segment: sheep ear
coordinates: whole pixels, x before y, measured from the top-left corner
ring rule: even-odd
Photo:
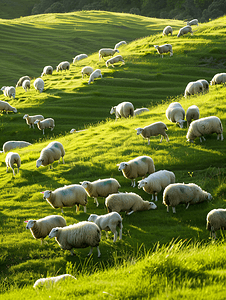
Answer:
[[[118,166],[120,166],[120,164],[115,165]]]
[[[44,194],[44,191],[41,191],[43,192],[39,192],[42,194]]]
[[[25,221],[24,222],[24,223],[28,223],[28,220],[27,220]]]

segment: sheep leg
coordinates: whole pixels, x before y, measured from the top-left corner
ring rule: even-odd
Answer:
[[[131,185],[133,187],[137,186],[136,185],[135,179],[132,179],[131,182],[132,182]]]
[[[97,198],[94,198],[94,203],[96,203],[97,207],[99,206],[99,202],[98,202]]]
[[[154,194],[152,194],[152,197],[151,199],[153,202],[154,198]]]
[[[165,136],[167,142],[169,142],[169,139],[167,133]]]
[[[120,228],[119,235],[119,239],[122,240],[122,227],[123,229],[122,223]]]
[[[79,204],[77,204],[76,207],[76,212],[79,212]]]
[[[97,246],[98,255],[98,259],[101,255],[101,253],[99,247],[99,246]]]
[[[90,250],[87,256],[90,256],[91,255],[93,251],[93,247],[90,247]]]
[[[61,212],[64,213],[63,208],[61,208]]]
[[[73,249],[70,250],[71,256],[75,255],[74,254]]]
[[[112,231],[114,234],[114,238],[113,242],[116,242],[117,240],[117,230],[115,228],[114,231]]]
[[[187,210],[190,204],[189,202],[186,207]]]
[[[43,136],[44,134],[44,128],[43,130]]]
[[[62,161],[64,165],[65,163],[64,158],[62,156]]]
[[[132,210],[131,212],[127,213],[127,215],[131,215],[134,211]]]
[[[150,139],[148,137],[148,145],[150,145]]]
[[[108,231],[106,231],[106,237],[108,240],[109,235],[108,237]]]
[[[84,206],[84,213],[88,212],[87,211],[86,206]]]
[[[176,211],[175,207],[172,207],[173,214],[174,213],[176,213]]]
[[[155,192],[155,201],[158,201],[157,196],[157,192]]]
[[[169,213],[169,206],[167,204],[167,213]]]
[[[163,138],[163,136],[161,136],[160,143],[162,142]]]
[[[35,124],[32,124],[33,130],[35,128],[34,125]],[[31,129],[31,126],[30,127]]]

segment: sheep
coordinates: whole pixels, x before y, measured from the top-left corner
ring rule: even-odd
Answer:
[[[59,63],[57,67],[56,65],[56,72],[57,72],[61,71],[66,70],[64,71],[69,70],[70,66],[70,63],[68,61],[64,61],[60,63]]]
[[[87,131],[87,129],[79,130],[77,130],[73,128],[73,129],[70,130],[70,133],[78,133],[82,132]]]
[[[16,108],[11,106],[8,102],[2,101],[0,101],[0,109],[2,112],[2,114],[5,110],[6,114],[8,114],[8,112],[12,112],[17,113],[17,109]]]
[[[12,169],[13,173],[14,177],[15,176],[15,172],[13,168],[13,165],[16,164],[18,169],[18,175],[19,173],[19,169],[21,165],[21,159],[18,153],[13,152],[9,152],[6,156],[5,160],[6,166],[6,172],[8,172],[8,168],[10,167]]]
[[[41,245],[42,245],[44,238],[49,235],[49,234],[52,229],[52,228],[59,227],[64,227],[66,226],[66,222],[64,218],[62,216],[58,215],[52,215],[36,220],[31,219],[23,222],[27,223],[26,228],[27,230],[30,229],[32,236],[36,239],[41,239]]]
[[[101,232],[99,227],[94,223],[86,221],[83,221],[76,224],[71,225],[61,228],[55,227],[57,228],[53,228],[49,234],[49,238],[51,238],[55,237],[55,239],[59,245],[63,250],[70,250],[72,256],[73,254],[74,256],[73,249],[74,248],[85,248],[90,246],[91,247],[90,251],[88,255],[89,256],[91,255],[93,251],[93,247],[97,247],[98,255],[98,259],[101,255],[99,248],[99,244],[101,239]]]
[[[40,121],[44,120],[44,117],[42,115],[38,115],[30,116],[27,114],[26,113],[23,117],[23,119],[25,119],[27,124],[27,126],[28,124],[30,129],[32,125],[33,129],[34,127],[34,123],[36,120],[40,120]]]
[[[29,80],[30,82],[31,78],[28,76],[25,76],[21,77],[18,81],[16,85],[16,87],[22,86],[23,81],[25,80]]]
[[[193,35],[192,27],[188,25],[186,26],[185,26],[179,30],[179,32],[177,36],[178,37],[183,36],[183,35],[188,33],[188,32],[192,33],[190,34]]]
[[[125,64],[125,61],[124,61],[122,56],[121,55],[117,55],[117,56],[111,58],[106,61],[106,67],[108,67],[111,63],[112,67],[114,67],[113,63],[114,64],[120,61],[123,63],[121,64]]]
[[[179,125],[180,128],[183,128],[183,123],[185,122],[184,117],[185,119],[185,112],[183,108],[179,102],[172,102],[168,107],[166,111],[166,116],[168,120]]]
[[[157,46],[159,45],[154,45],[155,48],[160,55],[162,55],[162,59],[163,57],[163,53],[167,53],[170,52],[170,56],[174,56],[173,55],[172,45],[170,44],[163,44],[165,45]]]
[[[65,163],[64,159],[65,151],[62,144],[59,142],[55,141],[50,143],[46,146],[46,147],[42,149],[39,159],[36,162],[36,167],[38,168],[41,166],[45,166],[50,165],[50,169],[54,161],[59,160],[59,164],[61,156],[62,158],[63,165]]]
[[[134,110],[134,116],[137,116],[145,112],[148,112],[150,110],[147,108],[138,108]]]
[[[199,108],[195,105],[190,106],[187,110],[186,115],[187,125],[187,127],[188,129],[192,120],[196,120],[199,119],[200,114],[199,112]]]
[[[73,63],[75,63],[75,62],[83,59],[88,57],[88,55],[86,54],[80,54],[76,56],[73,58]]]
[[[34,122],[35,125],[36,123],[39,130],[43,130],[43,135],[45,134],[44,130],[47,128],[51,128],[51,132],[53,130],[55,126],[55,122],[54,119],[50,118],[47,118],[42,120],[38,119],[35,121]]]
[[[117,193],[119,188],[121,187],[119,183],[116,179],[112,178],[108,178],[104,179],[100,179],[92,182],[88,181],[79,182],[85,189],[89,197],[94,198],[94,204],[95,202],[98,208],[99,204],[99,203],[97,199],[99,197],[106,197],[110,194],[115,193]]]
[[[29,91],[30,87],[30,80],[27,80],[27,79],[23,81],[22,86],[25,91],[26,93],[28,89]]]
[[[120,171],[122,171],[124,177],[130,179],[131,179],[131,186],[134,187],[136,186],[135,178],[142,177],[144,178],[147,174],[149,175],[155,172],[155,166],[152,158],[148,156],[139,156],[127,162],[122,162],[119,164],[117,164],[119,172]]]
[[[177,213],[175,208],[178,204],[182,203],[187,204],[186,209],[188,208],[190,204],[194,204],[199,203],[204,201],[208,201],[212,200],[212,198],[211,194],[203,190],[197,185],[193,183],[186,184],[182,183],[175,183],[168,185],[165,189],[163,193],[163,204],[167,206],[167,212],[169,212],[169,206],[173,207],[172,208],[173,213]]]
[[[108,237],[108,233],[107,232],[110,231],[114,234],[114,238],[113,242],[116,242],[117,240],[117,232],[116,228],[119,227],[119,238],[121,241],[122,237],[122,227],[123,229],[122,221],[122,217],[116,212],[112,212],[104,215],[101,215],[91,214],[88,219],[89,222],[93,222],[99,226],[100,230],[105,230],[106,232],[106,236]]]
[[[99,69],[97,69],[93,71],[90,76],[88,83],[89,84],[92,82],[94,82],[94,79],[100,77],[102,78],[101,70]]]
[[[209,84],[207,80],[203,79],[199,79],[198,81],[197,79],[197,82],[201,82],[203,86],[203,92],[205,93],[209,92]]]
[[[100,61],[102,57],[103,58],[109,56],[113,56],[116,52],[119,53],[119,50],[117,49],[105,48],[103,48],[99,50],[99,59]]]
[[[52,287],[59,283],[60,282],[64,281],[64,280],[68,281],[69,280],[78,280],[75,277],[69,274],[61,274],[63,275],[59,275],[54,277],[41,278],[37,280],[36,281],[33,286],[33,288],[39,288],[44,286],[45,287]]]
[[[79,210],[79,205],[85,206],[84,207],[84,212],[86,212],[87,198],[87,194],[84,188],[80,185],[76,184],[72,184],[67,186],[61,187],[53,191],[49,190],[47,190],[43,192],[41,192],[43,195],[43,199],[44,199],[54,208],[61,208],[62,213],[64,213],[63,208],[64,207],[71,207],[76,205],[77,207],[76,212],[80,211]]]
[[[116,44],[115,45],[114,50],[119,48],[119,47],[123,45],[127,45],[127,42],[125,41],[121,41]]]
[[[212,238],[216,239],[216,232],[214,231],[221,230],[225,230],[226,228],[226,209],[218,208],[220,209],[214,209],[210,211],[207,215],[206,222],[207,220],[206,229],[210,231],[210,237],[214,237]]]
[[[166,188],[169,184],[175,183],[175,175],[173,172],[166,170],[161,170],[151,174],[146,178],[138,182],[138,189],[143,188],[144,191],[150,194],[152,194],[152,199],[150,200],[154,200],[154,194],[155,196],[155,201],[157,201],[157,194],[162,191],[161,190]]]
[[[44,82],[41,78],[37,78],[34,82],[33,84],[35,89],[41,93],[43,92],[44,88]]]
[[[43,69],[43,71],[41,75],[41,77],[45,75],[52,75],[53,71],[53,67],[51,66],[45,66]]]
[[[134,115],[134,107],[132,103],[130,102],[123,102],[117,105],[118,106],[113,106],[110,111],[110,114],[114,114],[115,112],[116,118],[116,122],[118,118],[123,118],[121,117],[128,118],[129,116],[133,117]]]
[[[162,141],[164,136],[166,139],[168,143],[169,141],[169,140],[168,136],[165,131],[166,130],[168,130],[167,126],[162,122],[156,122],[152,124],[144,127],[145,128],[138,128],[134,129],[137,130],[137,135],[141,134],[141,135],[144,139],[148,139],[148,145],[150,145],[150,137],[152,136],[156,136],[161,135],[160,144]]]
[[[198,81],[194,81],[196,82],[189,82],[186,87],[185,89],[184,96],[185,98],[189,96],[204,92],[204,88],[202,82]]]
[[[191,26],[192,25],[197,25],[198,27],[198,19],[194,19],[192,20],[187,22],[187,25]]]
[[[0,89],[3,91],[5,97],[7,97],[15,99],[16,91],[15,87],[11,86],[4,86]]]
[[[11,149],[18,148],[22,148],[32,145],[31,143],[24,141],[8,141],[4,143],[3,146],[3,151],[0,151],[0,153],[5,152],[3,153],[10,151]]]
[[[216,73],[210,82],[210,85],[214,85],[223,83],[223,85],[225,85],[226,79],[226,73],[217,73],[217,75]]]
[[[173,30],[171,26],[166,26],[163,30],[163,36],[167,35],[168,37],[168,34],[171,34],[172,37],[173,31]]]
[[[112,212],[127,212],[127,215],[131,215],[134,212],[139,211],[143,211],[152,209],[156,209],[157,207],[153,202],[145,201],[137,194],[131,192],[129,193],[124,193],[112,194],[108,196],[105,200],[105,204],[107,208],[109,213]]]
[[[83,67],[81,71],[82,75],[82,79],[84,76],[85,75],[86,75],[90,76],[93,71],[93,68],[89,66],[84,66],[86,67]]]

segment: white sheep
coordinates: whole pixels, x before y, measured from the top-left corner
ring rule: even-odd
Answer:
[[[169,206],[173,207],[172,208],[173,213],[177,213],[175,207],[181,203],[186,204],[186,209],[188,208],[190,204],[194,204],[199,203],[204,201],[208,201],[212,200],[212,198],[211,194],[203,190],[197,185],[193,183],[186,184],[182,183],[173,183],[175,184],[171,184],[166,187],[163,193],[163,204],[167,206],[167,212],[169,212]]]
[[[73,63],[75,63],[75,62],[86,58],[89,56],[86,54],[80,54],[76,56],[73,58]]]
[[[18,175],[19,173],[19,169],[21,165],[21,159],[18,153],[13,152],[9,152],[6,156],[5,160],[6,166],[6,172],[8,172],[8,168],[10,167],[12,169],[13,173],[14,177],[15,176],[15,172],[13,166],[15,164],[17,165],[18,171]]]
[[[116,118],[116,122],[118,118],[123,118],[121,117],[128,118],[129,116],[133,117],[134,115],[134,107],[132,103],[130,102],[122,102],[116,106],[112,107],[110,111],[110,114],[114,114],[115,112]]]
[[[25,119],[28,126],[29,124],[29,128],[31,128],[31,125],[34,129],[34,122],[37,120],[44,120],[44,117],[42,115],[38,115],[30,116],[27,114],[26,113],[23,117],[23,119]]]
[[[37,280],[36,281],[33,286],[33,288],[39,288],[44,286],[44,287],[48,288],[53,287],[57,284],[63,281],[67,281],[68,282],[70,280],[78,280],[75,277],[69,274],[61,274],[63,275],[59,275],[54,277],[41,278]]]
[[[134,110],[134,116],[137,116],[141,114],[149,111],[149,109],[147,108],[138,108]]]
[[[114,50],[119,48],[119,47],[123,45],[127,45],[126,41],[121,41],[117,43],[116,42],[114,49]]]
[[[44,88],[44,82],[41,78],[37,78],[34,82],[33,84],[35,89],[41,93],[43,92]]]
[[[217,140],[221,139],[222,142],[223,140],[223,127],[221,121],[218,117],[214,116],[210,116],[210,117],[201,118],[197,120],[191,122],[186,137],[188,142],[194,142],[195,137],[200,137],[200,142],[202,142],[202,137],[205,142],[205,138],[202,136],[204,135],[216,133],[217,135]]]
[[[63,145],[59,142],[55,141],[50,143],[46,146],[46,147],[42,149],[39,159],[36,162],[36,167],[38,168],[41,166],[45,166],[50,165],[50,169],[51,167],[51,163],[52,165],[54,161],[59,160],[59,164],[60,162],[60,158],[62,157],[63,164],[65,163],[64,160],[65,151]]]
[[[45,75],[52,75],[53,71],[53,67],[51,66],[45,66],[43,69],[43,71],[41,75],[41,77]]]
[[[58,227],[52,229],[49,235],[49,239],[55,237],[55,239],[59,245],[63,250],[70,250],[72,256],[73,254],[74,256],[73,249],[74,248],[85,248],[90,246],[91,248],[89,253],[88,256],[92,254],[93,250],[93,247],[97,247],[98,255],[98,259],[101,255],[99,248],[99,244],[101,239],[101,232],[99,227],[94,223],[86,221],[84,221],[76,224],[70,225],[62,228],[58,228]]]
[[[114,66],[114,64],[120,61],[123,63],[121,64],[125,64],[125,61],[124,61],[122,56],[121,55],[117,55],[117,56],[111,58],[106,61],[106,67],[109,67],[107,66],[112,65],[113,68]]]
[[[94,79],[100,77],[102,78],[101,70],[99,69],[97,69],[93,71],[90,76],[88,83],[89,84],[92,82],[94,82]]]
[[[131,179],[131,186],[134,187],[136,186],[136,181],[135,183],[136,178],[140,177],[144,178],[147,174],[149,175],[155,172],[155,166],[152,158],[148,156],[139,156],[127,162],[122,162],[119,164],[117,164],[119,172],[120,171],[122,171],[124,177],[130,179]]]
[[[0,151],[0,153],[4,152],[4,153],[9,151],[15,148],[22,148],[32,145],[31,143],[24,141],[8,141],[4,143],[3,146],[3,151]]]
[[[217,75],[216,73],[210,82],[210,85],[214,85],[223,83],[225,86],[226,80],[226,73],[217,73]]]
[[[105,204],[107,208],[109,213],[112,212],[127,212],[127,215],[131,215],[134,212],[139,211],[143,211],[152,209],[156,209],[158,207],[152,202],[146,201],[144,200],[137,194],[131,192],[129,193],[124,193],[112,194],[108,196],[105,200]]]
[[[119,53],[119,50],[117,49],[105,48],[103,48],[99,50],[99,59],[100,61],[102,57],[103,58],[109,56],[113,56],[116,52]]]
[[[17,109],[16,108],[11,106],[8,102],[2,101],[0,101],[0,109],[3,113],[5,110],[6,114],[7,114],[12,111],[12,112],[17,113]]]
[[[191,25],[189,26],[193,25],[197,25],[198,27],[198,19],[194,19],[192,20],[187,22],[187,25]]]
[[[28,225],[26,225],[26,229],[30,229],[32,236],[36,239],[41,239],[41,245],[42,245],[44,238],[49,235],[50,232],[53,228],[58,227],[64,227],[66,226],[66,222],[64,218],[62,216],[58,215],[51,215],[37,220],[33,220],[33,219],[27,221],[23,221]]]
[[[155,196],[155,201],[157,201],[157,194],[163,190],[170,184],[175,183],[175,175],[173,172],[166,170],[161,170],[151,174],[146,178],[138,182],[138,189],[143,188],[144,191],[150,194],[152,194],[152,199],[150,200],[154,200],[154,194]]]
[[[91,214],[88,219],[89,222],[93,222],[98,225],[101,231],[102,230],[106,231],[106,235],[108,238],[108,231],[110,231],[114,234],[114,238],[113,242],[116,242],[117,240],[117,227],[119,227],[119,238],[121,241],[122,237],[122,227],[123,229],[122,221],[122,217],[116,212],[112,212],[104,215],[101,215]]]
[[[200,93],[203,93],[204,92],[204,88],[202,82],[198,81],[194,81],[196,82],[189,82],[186,87],[185,89],[184,96],[185,98],[190,96],[193,95]]]
[[[93,71],[93,68],[89,66],[84,66],[86,67],[83,67],[81,71],[82,75],[82,79],[84,76],[85,75],[86,75],[90,76]]]
[[[178,37],[183,36],[183,35],[188,33],[188,32],[192,33],[190,34],[193,35],[192,27],[190,25],[186,25],[188,26],[185,26],[179,30],[179,32],[177,36]]]
[[[221,230],[225,230],[226,228],[226,209],[218,208],[220,209],[214,209],[210,211],[207,215],[206,222],[207,220],[206,229],[210,231],[210,237],[214,237],[212,238],[216,239],[216,232],[214,231]]]
[[[29,80],[30,82],[31,78],[28,76],[25,76],[21,77],[18,81],[16,85],[16,87],[22,86],[23,81],[25,80]]]
[[[194,105],[190,106],[187,110],[186,115],[187,124],[187,128],[189,128],[190,124],[191,124],[192,120],[196,120],[199,119],[200,116],[199,109],[196,105]]]
[[[50,118],[47,118],[42,120],[38,119],[34,121],[34,124],[37,124],[38,129],[43,131],[43,135],[45,134],[44,130],[47,128],[51,128],[51,132],[53,130],[55,126],[55,122],[54,119]]]
[[[203,86],[203,92],[207,93],[208,91],[209,93],[209,84],[207,80],[203,79],[199,79],[198,81],[197,79],[197,82],[201,82]]]
[[[168,120],[179,125],[180,128],[183,128],[183,123],[185,122],[184,117],[185,119],[185,111],[179,102],[172,102],[168,107],[166,111],[166,116]]]
[[[69,70],[70,66],[70,63],[68,61],[64,61],[60,63],[59,63],[57,67],[56,65],[56,72],[57,72],[61,71],[66,70],[64,71]]]
[[[163,30],[163,36],[167,35],[168,37],[168,34],[171,34],[172,37],[173,31],[173,30],[171,26],[166,26]]]
[[[11,86],[4,86],[0,89],[3,91],[4,95],[4,96],[15,99],[16,91],[15,87]]]
[[[70,133],[78,133],[82,132],[87,131],[87,129],[79,130],[77,130],[73,128],[73,129],[70,130]]]
[[[119,183],[116,179],[112,178],[108,178],[104,179],[100,179],[92,182],[88,181],[84,181],[79,183],[83,186],[87,193],[89,197],[94,198],[94,204],[95,202],[98,207],[99,205],[99,203],[97,199],[99,197],[106,197],[110,194],[115,193],[117,193],[119,188],[121,187]]]
[[[161,142],[162,142],[163,137],[165,137],[168,143],[169,139],[168,136],[165,131],[166,130],[168,130],[167,126],[162,122],[156,122],[152,124],[144,127],[145,128],[136,128],[135,130],[137,131],[137,135],[141,134],[141,135],[144,139],[148,139],[148,145],[150,145],[150,137],[152,136],[156,136],[161,135],[160,143]]]
[[[61,187],[53,191],[49,190],[47,190],[43,192],[41,192],[43,195],[43,199],[44,199],[54,208],[61,208],[62,213],[64,213],[63,208],[64,207],[72,207],[76,205],[77,207],[76,211],[78,212],[79,210],[79,205],[85,206],[84,207],[84,212],[86,212],[87,198],[87,194],[84,188],[80,185],[76,184],[72,184],[67,186]]]
[[[174,56],[173,55],[172,45],[170,44],[163,44],[165,45],[157,46],[159,45],[154,45],[155,48],[160,55],[162,55],[162,59],[163,57],[163,53],[167,53],[170,52],[170,56]]]
[[[27,80],[27,79],[23,81],[22,86],[25,91],[26,93],[28,89],[29,91],[30,87],[30,80]]]

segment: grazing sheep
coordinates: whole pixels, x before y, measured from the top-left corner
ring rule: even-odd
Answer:
[[[25,141],[8,141],[4,143],[3,146],[3,151],[0,151],[1,153],[4,152],[4,153],[10,151],[11,149],[18,148],[23,148],[33,144],[30,143]]]
[[[82,77],[83,79],[84,75],[86,75],[90,76],[93,71],[93,68],[89,66],[85,66],[84,68],[83,66],[81,73],[82,73]]]
[[[11,111],[15,113],[17,113],[17,109],[16,108],[11,106],[8,102],[2,101],[0,101],[0,109],[3,113],[5,111],[7,115],[9,110],[10,113]]]
[[[195,105],[190,106],[187,110],[186,115],[187,124],[187,128],[189,128],[190,124],[193,121],[191,120],[195,120],[199,119],[200,114],[199,112],[199,108]]]
[[[211,194],[203,190],[197,185],[193,183],[186,184],[182,183],[173,183],[175,184],[171,184],[166,187],[163,193],[163,204],[167,206],[167,212],[169,212],[169,206],[173,207],[172,208],[173,213],[177,213],[175,208],[179,203],[187,204],[186,209],[188,208],[190,204],[194,204],[199,203],[204,201],[208,201],[212,200],[212,198]]]
[[[113,56],[116,52],[119,53],[119,50],[117,49],[105,48],[103,48],[99,50],[99,59],[100,61],[102,57],[103,58],[109,56]]]
[[[43,92],[44,88],[44,82],[41,78],[37,78],[34,82],[33,84],[35,89],[41,93]]]
[[[179,125],[180,128],[183,128],[183,123],[185,122],[184,117],[185,119],[185,112],[183,108],[180,103],[176,102],[172,102],[168,107],[166,111],[166,116],[168,120]]]
[[[138,189],[143,188],[144,191],[150,194],[152,194],[152,200],[154,200],[154,194],[155,196],[155,201],[157,201],[157,194],[162,191],[161,190],[166,188],[169,184],[175,183],[175,175],[173,172],[165,170],[161,170],[151,174],[146,178],[138,182]]]
[[[28,76],[25,76],[21,77],[18,81],[16,85],[16,87],[22,86],[23,81],[25,80],[29,80],[30,82],[31,78]]]
[[[94,82],[94,79],[100,77],[102,78],[101,70],[99,69],[97,69],[91,73],[88,83],[89,84],[92,82]]]
[[[64,218],[62,216],[56,215],[52,215],[36,220],[32,220],[24,221],[26,224],[27,222],[26,229],[30,229],[30,230],[32,234],[35,239],[41,239],[41,244],[42,246],[43,239],[47,236],[48,236],[52,228],[59,227],[64,227],[66,226],[66,222]]]
[[[165,45],[157,46],[159,45],[154,45],[155,48],[160,55],[162,55],[162,59],[163,57],[163,53],[167,53],[170,52],[170,56],[174,56],[173,55],[172,45],[170,44],[163,44]]]
[[[52,165],[54,161],[59,160],[59,164],[61,156],[62,158],[63,165],[65,163],[64,160],[65,151],[62,144],[59,142],[55,141],[50,143],[46,146],[46,147],[42,149],[39,159],[36,162],[36,167],[38,168],[41,166],[45,166],[50,165],[50,169],[51,167],[51,163]]]
[[[194,19],[192,20],[187,22],[187,25],[191,26],[192,25],[197,25],[198,27],[198,19]]]
[[[208,81],[204,79],[199,79],[201,80],[197,80],[197,82],[201,82],[203,86],[203,92],[205,93],[209,92],[209,85]]]
[[[64,71],[69,70],[70,66],[70,63],[68,61],[64,61],[60,63],[59,63],[57,67],[56,65],[56,72],[57,72],[61,71],[66,70]]]
[[[73,129],[70,130],[70,133],[78,133],[86,131],[88,129],[78,130],[77,130],[73,128]]]
[[[124,61],[122,56],[121,55],[117,55],[117,56],[111,58],[106,61],[106,67],[108,67],[111,63],[112,67],[114,67],[113,63],[114,64],[120,61],[123,63],[121,64],[125,64],[125,61]]]
[[[84,212],[86,212],[87,198],[87,194],[84,188],[80,185],[76,184],[72,184],[72,185],[65,186],[57,189],[53,191],[49,190],[47,190],[43,192],[41,192],[43,195],[43,199],[47,199],[45,200],[54,208],[61,208],[62,213],[64,213],[63,208],[64,207],[71,207],[76,205],[77,207],[76,212],[80,211],[79,210],[79,205],[85,206],[84,207]]]
[[[167,35],[168,37],[168,34],[171,34],[172,37],[173,31],[173,30],[171,26],[166,26],[163,30],[163,36]]]
[[[196,82],[189,82],[186,87],[185,90],[184,96],[185,98],[190,96],[193,95],[200,93],[203,93],[204,92],[204,88],[202,82],[198,81],[194,81]]]
[[[15,99],[16,91],[15,87],[11,86],[4,86],[0,89],[3,91],[4,95],[4,96]]]
[[[183,35],[188,33],[188,32],[192,33],[190,34],[193,35],[192,27],[188,25],[180,29],[178,34],[177,37],[183,36]]]
[[[29,91],[30,87],[30,80],[27,80],[27,79],[23,81],[22,86],[25,91],[26,93],[28,89]]]
[[[216,232],[214,231],[221,230],[226,230],[226,209],[218,208],[220,209],[214,209],[209,212],[206,219],[207,220],[206,229],[210,231],[210,237],[214,237],[212,238],[216,239]]]
[[[117,119],[122,117],[127,118],[130,116],[133,117],[134,115],[134,107],[132,103],[130,102],[122,102],[116,106],[112,107],[110,111],[110,114],[114,114],[115,112],[116,118],[116,122],[117,120]]]
[[[53,67],[51,66],[45,66],[43,69],[43,71],[41,75],[41,77],[45,75],[52,75],[53,71]]]
[[[218,117],[214,116],[210,116],[210,117],[201,118],[197,120],[191,122],[186,136],[187,140],[187,141],[194,142],[194,140],[196,137],[200,137],[200,142],[202,142],[202,137],[204,141],[206,139],[202,136],[208,134],[217,133],[217,140],[221,139],[222,142],[223,140],[223,127],[221,121]]]
[[[130,179],[131,179],[131,186],[134,187],[136,186],[135,178],[141,177],[144,178],[147,174],[151,174],[155,172],[155,168],[154,163],[152,158],[148,156],[139,156],[127,162],[122,162],[116,166],[120,167],[117,169],[122,172],[124,177]]]
[[[122,217],[116,212],[112,212],[104,215],[101,215],[91,214],[88,219],[89,222],[93,222],[99,226],[100,230],[104,230],[106,231],[106,235],[108,238],[108,236],[107,232],[110,231],[114,234],[114,238],[113,242],[116,242],[117,240],[117,232],[116,228],[119,227],[119,238],[121,241],[122,237],[122,227],[123,229],[122,221]]]
[[[138,108],[134,110],[134,116],[137,116],[145,112],[148,112],[150,110],[147,108]]]
[[[6,172],[8,172],[8,168],[10,167],[12,169],[13,173],[14,177],[15,176],[15,172],[12,165],[17,164],[18,172],[19,175],[19,169],[21,165],[21,160],[19,154],[14,152],[9,152],[6,156],[5,160],[6,166]]]
[[[109,213],[112,212],[118,212],[118,214],[121,210],[123,212],[127,212],[127,215],[129,215],[136,211],[143,211],[152,209],[156,209],[157,207],[153,202],[145,201],[138,195],[134,193],[130,192],[131,193],[124,193],[112,194],[107,197],[105,201],[105,204],[107,208]]]
[[[226,73],[217,73],[217,75],[216,73],[210,82],[210,85],[214,85],[223,83],[225,86],[226,78]]]
[[[35,125],[36,123],[39,130],[43,130],[43,135],[45,134],[44,131],[47,128],[51,128],[51,132],[53,130],[55,126],[55,122],[54,119],[50,118],[46,118],[48,119],[44,119],[42,120],[38,119],[35,121],[34,122]]]
[[[72,225],[61,228],[56,227],[52,229],[49,235],[49,239],[55,237],[55,239],[59,245],[63,250],[70,250],[72,256],[73,254],[74,256],[73,249],[74,248],[85,248],[90,246],[91,248],[89,253],[88,256],[92,254],[93,250],[93,247],[97,247],[98,255],[98,259],[101,255],[99,248],[99,244],[101,239],[101,232],[99,227],[94,223],[86,221],[83,221]]]
[[[168,136],[165,131],[166,130],[168,130],[167,126],[162,122],[156,122],[152,124],[144,127],[145,128],[138,128],[134,129],[137,130],[137,135],[141,134],[141,135],[144,139],[148,139],[148,145],[150,145],[150,137],[152,136],[156,136],[161,135],[160,143],[161,142],[162,142],[163,137],[165,137],[168,143],[169,139]]]
[[[34,129],[34,122],[37,120],[44,120],[44,117],[42,115],[38,115],[30,116],[27,114],[26,113],[23,117],[23,119],[25,119],[27,124],[29,125],[29,128],[31,128],[31,125]]]
[[[80,54],[76,56],[73,58],[73,63],[75,63],[75,62],[83,59],[88,57],[88,55],[86,54]]]
[[[33,288],[39,288],[44,286],[44,287],[48,288],[53,287],[60,282],[64,281],[73,280],[78,280],[75,277],[69,274],[62,274],[64,275],[60,275],[53,277],[41,278],[37,280],[36,281],[33,286]]]
[[[94,204],[96,201],[96,205],[99,206],[99,203],[97,199],[99,197],[106,197],[110,194],[114,193],[118,193],[118,189],[121,187],[119,183],[116,179],[112,178],[109,178],[105,179],[100,179],[92,182],[88,181],[79,182],[85,189],[89,197],[94,198]]]
[[[126,41],[121,41],[116,44],[115,45],[114,50],[119,48],[119,47],[123,45],[127,45]]]

